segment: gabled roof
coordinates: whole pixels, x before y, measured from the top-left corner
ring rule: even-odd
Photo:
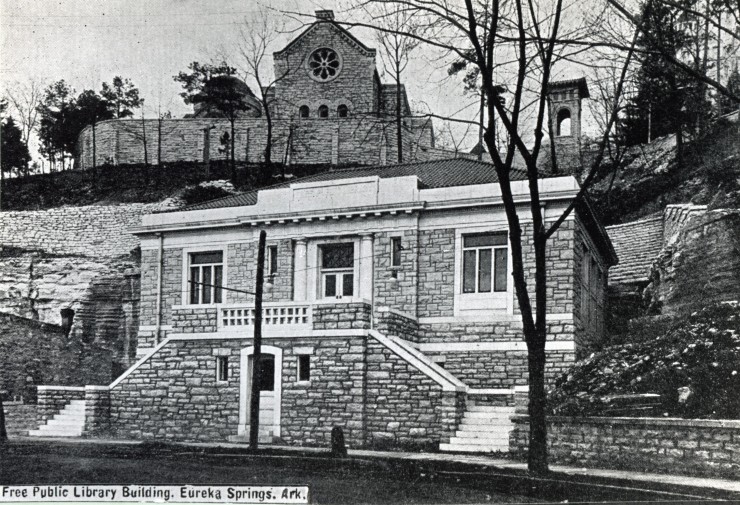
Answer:
[[[609,284],[627,284],[647,282],[653,262],[657,257],[663,246],[663,217],[661,213],[661,215],[624,224],[605,227],[619,258],[619,264],[611,269],[609,273]]]
[[[494,183],[499,182],[493,164],[472,160],[459,158],[457,159],[438,160],[396,165],[374,166],[335,170],[331,170],[276,185],[266,189],[273,189],[287,186],[293,183],[319,182],[371,176],[378,176],[380,179],[416,175],[419,179],[420,189],[440,188]],[[258,190],[230,196],[189,206],[181,210],[185,211],[256,205]],[[526,180],[526,171],[512,168],[511,181]]]
[[[367,46],[345,28],[333,20],[333,14],[331,18],[319,18],[290,42],[282,49],[273,53],[273,58],[281,58],[287,53],[301,40],[320,25],[324,23],[329,23],[333,26],[351,43],[369,55],[373,55],[377,52],[375,49]]]

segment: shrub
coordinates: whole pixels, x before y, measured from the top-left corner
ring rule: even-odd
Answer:
[[[610,347],[576,363],[570,371],[559,378],[550,394],[551,413],[555,415],[608,415],[609,397],[613,395],[656,393],[662,397],[661,411],[667,415],[691,418],[740,418],[740,318],[738,303],[715,304],[689,316],[678,319],[666,332],[652,340]],[[679,389],[683,395],[679,400]]]

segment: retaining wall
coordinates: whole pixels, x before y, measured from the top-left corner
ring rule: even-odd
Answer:
[[[641,471],[657,471],[674,474],[702,474],[740,478],[740,421],[728,420],[693,420],[670,418],[627,418],[589,417],[585,418],[549,417],[548,422],[548,447],[550,462],[590,467],[625,469]],[[525,414],[512,417],[515,427],[510,436],[510,449],[519,456],[524,457],[527,451],[529,427],[529,418]]]

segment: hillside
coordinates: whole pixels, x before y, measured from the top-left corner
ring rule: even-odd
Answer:
[[[230,166],[224,161],[212,161],[208,170],[203,163],[179,162],[147,167],[143,165],[100,166],[95,174],[91,171],[68,171],[37,175],[25,178],[4,180],[2,210],[40,210],[64,206],[107,205],[122,203],[157,203],[174,196],[181,196],[186,189],[207,181],[230,179]],[[282,180],[281,166],[274,167],[272,176],[266,173],[263,165],[237,163],[237,177],[234,185],[237,191],[245,191],[266,186]],[[291,165],[288,177],[299,177],[334,168],[327,165]],[[191,192],[187,204],[223,196],[223,192],[214,189]]]
[[[628,222],[663,210],[667,204],[682,203],[707,204],[710,209],[725,207],[740,208],[740,123],[721,120],[704,137],[686,145],[682,164],[676,162],[675,136],[660,138],[650,144],[635,146],[629,149],[619,166],[605,165],[589,194],[606,225]]]

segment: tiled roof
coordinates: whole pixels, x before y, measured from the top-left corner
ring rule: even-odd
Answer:
[[[429,161],[397,165],[376,166],[327,171],[276,185],[266,189],[273,189],[287,186],[292,183],[318,182],[360,177],[375,176],[382,178],[389,178],[416,175],[419,179],[421,188],[439,188],[494,183],[499,181],[492,164],[460,158],[454,159]],[[197,210],[256,205],[257,200],[257,190],[210,201],[192,205],[180,210]],[[512,169],[511,180],[526,180],[526,173],[518,169]]]
[[[637,283],[647,281],[653,263],[663,246],[663,219],[662,214],[658,216],[620,225],[607,226],[606,229],[619,259],[619,264],[609,270],[609,285]]]

